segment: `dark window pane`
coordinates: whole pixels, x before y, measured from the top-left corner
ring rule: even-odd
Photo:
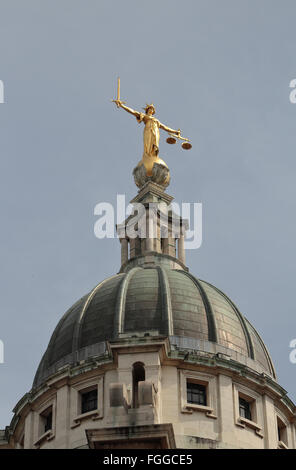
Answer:
[[[84,413],[97,409],[97,391],[96,389],[88,392],[83,393],[81,397],[81,412]]]
[[[239,398],[239,412],[240,416],[246,419],[251,420],[252,420],[251,411],[251,404],[244,399],[240,397]]]
[[[46,432],[52,429],[52,412],[51,412],[46,416],[44,417],[45,421],[44,432]]]
[[[132,374],[133,378],[133,387],[132,404],[133,408],[138,408],[139,404],[138,403],[138,394],[139,392],[138,385],[140,381],[145,381],[145,369],[143,363],[138,362],[133,364],[133,370]]]
[[[187,402],[189,403],[201,405],[205,406],[207,405],[206,394],[206,386],[199,384],[187,382]]]

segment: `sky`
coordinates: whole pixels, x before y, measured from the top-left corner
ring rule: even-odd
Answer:
[[[98,240],[94,235],[94,205],[104,201],[116,204],[116,194],[125,194],[128,202],[138,193],[131,172],[142,156],[142,128],[131,115],[117,109],[110,100],[115,97],[117,76],[121,77],[121,98],[138,111],[149,101],[155,104],[157,118],[166,125],[180,130],[192,143],[192,150],[185,152],[177,145],[167,146],[165,132],[161,134],[160,155],[171,169],[171,184],[167,191],[178,202],[201,202],[203,206],[203,242],[200,249],[187,251],[187,265],[194,275],[215,285],[229,296],[260,333],[270,352],[281,384],[296,401],[296,365],[289,361],[290,341],[296,338],[295,306],[296,240],[295,132],[296,106],[289,101],[290,81],[296,77],[295,26],[296,3],[292,0],[184,0],[117,1],[111,0],[0,0],[0,79],[3,83],[5,103],[0,105],[0,190],[1,232],[0,255],[0,338],[4,344],[4,363],[0,365],[0,429],[10,423],[14,406],[31,387],[35,372],[55,326],[65,311],[100,281],[118,271],[120,267],[120,245],[117,239]]]

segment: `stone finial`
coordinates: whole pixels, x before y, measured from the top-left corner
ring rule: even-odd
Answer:
[[[169,167],[165,166],[160,163],[154,163],[151,176],[148,176],[147,171],[145,165],[141,162],[133,169],[134,180],[137,187],[142,188],[146,182],[151,181],[165,188],[169,185],[170,180],[170,176]]]

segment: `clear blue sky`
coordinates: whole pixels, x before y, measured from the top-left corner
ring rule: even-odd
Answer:
[[[117,193],[126,194],[129,201],[136,193],[131,171],[142,155],[142,129],[134,119],[109,102],[115,96],[116,78],[120,73],[123,99],[137,110],[149,101],[155,102],[158,118],[170,127],[179,128],[192,139],[193,149],[188,153],[167,144],[162,134],[160,152],[171,168],[172,182],[168,191],[180,202],[203,202],[203,247],[187,254],[188,267],[195,275],[214,284],[230,296],[261,334],[272,355],[280,382],[295,401],[296,366],[289,362],[289,341],[296,337],[295,306],[295,195],[296,106],[289,102],[289,83],[296,75],[296,5],[294,0],[201,0],[171,1],[53,0],[2,0],[0,20],[0,78],[5,84],[5,104],[0,104],[1,192],[1,242],[0,246],[1,284],[0,337],[5,343],[5,363],[0,365],[0,428],[10,423],[13,405],[30,389],[34,374],[56,323],[69,306],[99,282],[119,269],[120,251],[118,240],[98,240],[93,235],[94,205],[101,201],[115,202]]]

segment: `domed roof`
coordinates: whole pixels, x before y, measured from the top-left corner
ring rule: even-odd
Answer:
[[[33,387],[39,386],[48,377],[64,365],[77,363],[81,360],[96,356],[105,351],[105,342],[123,337],[139,335],[168,336],[172,347],[177,348],[198,350],[225,354],[237,361],[262,373],[263,372],[275,377],[275,373],[270,357],[262,340],[253,327],[239,311],[232,301],[221,291],[209,283],[198,279],[184,269],[171,269],[163,265],[150,265],[146,267],[138,265],[124,272],[115,275],[99,283],[91,292],[80,299],[64,314],[53,333],[46,351],[41,361],[34,380]]]

